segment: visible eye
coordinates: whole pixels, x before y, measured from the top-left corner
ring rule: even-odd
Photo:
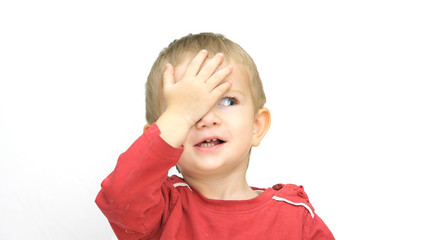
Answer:
[[[219,103],[219,105],[224,106],[231,106],[237,104],[237,100],[235,98],[231,97],[226,97],[222,99],[221,99]]]

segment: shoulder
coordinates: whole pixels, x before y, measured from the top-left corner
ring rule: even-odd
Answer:
[[[180,177],[176,175],[172,175],[167,178],[164,184],[165,185],[169,188],[177,189],[181,188],[185,188],[191,191],[192,191],[192,189],[189,184],[185,182],[185,180]]]
[[[293,214],[303,213],[304,218],[303,222],[303,229],[304,235],[303,239],[312,239],[332,240],[334,239],[333,235],[329,229],[319,216],[315,212],[313,207],[309,200],[308,196],[304,190],[304,187],[292,184],[277,184],[272,187],[276,192],[273,197],[274,200],[281,203],[286,204],[286,210],[294,209]]]
[[[171,175],[173,176],[169,176],[167,179],[167,182],[172,185],[179,184],[184,184],[188,185],[183,178],[180,177],[176,175]]]
[[[276,192],[273,197],[273,199],[279,202],[282,202],[291,206],[297,207],[301,207],[308,211],[311,217],[314,218],[315,214],[314,213],[314,209],[309,200],[308,196],[304,190],[304,187],[300,185],[300,186],[293,184],[277,184],[272,187]]]

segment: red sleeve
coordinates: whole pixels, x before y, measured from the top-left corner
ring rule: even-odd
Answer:
[[[304,239],[309,240],[333,240],[335,239],[333,235],[329,229],[319,216],[316,214],[314,214],[314,218],[311,218],[310,222],[307,229]]]
[[[95,202],[107,218],[116,234],[119,239],[139,239],[150,234],[159,228],[167,199],[168,192],[166,184],[167,175],[170,168],[176,165],[183,150],[174,148],[166,143],[160,136],[160,131],[155,123],[150,128],[145,131],[143,135],[136,140],[127,151],[120,155],[116,166],[114,170],[101,184],[101,189],[96,198]]]

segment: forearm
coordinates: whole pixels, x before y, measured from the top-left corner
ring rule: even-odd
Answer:
[[[146,212],[150,211],[150,222],[147,224],[152,225],[154,218],[160,221],[164,206],[164,201],[161,187],[165,180],[169,169],[176,164],[183,149],[177,149],[167,145],[159,135],[160,131],[155,124],[148,129],[141,137],[137,139],[127,151],[121,155],[114,170],[102,183],[102,188],[97,197],[96,202],[110,222],[118,226],[125,227],[142,232],[148,231],[145,229],[141,229],[141,224],[147,229]]]

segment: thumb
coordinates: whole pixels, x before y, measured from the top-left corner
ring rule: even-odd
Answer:
[[[169,63],[167,63],[165,69],[164,73],[163,74],[163,83],[164,87],[167,87],[173,85],[175,83],[174,76],[174,70],[173,66]]]

